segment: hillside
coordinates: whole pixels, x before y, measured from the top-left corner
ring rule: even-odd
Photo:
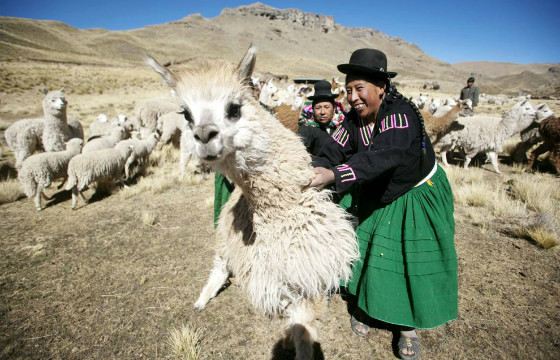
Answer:
[[[558,77],[549,77],[547,71],[541,66],[505,66],[486,62],[484,68],[472,63],[450,65],[428,55],[415,45],[373,29],[363,28],[350,28],[337,24],[332,16],[306,13],[296,9],[276,9],[260,3],[230,9],[224,9],[219,16],[209,19],[194,13],[172,22],[126,31],[110,31],[97,29],[81,30],[60,22],[7,17],[0,17],[0,61],[28,60],[54,62],[119,66],[133,66],[142,63],[143,54],[148,52],[165,62],[184,63],[198,57],[223,59],[234,62],[251,42],[259,49],[259,71],[292,77],[299,76],[324,77],[339,76],[335,65],[347,61],[352,50],[363,47],[375,47],[384,51],[389,57],[389,68],[399,73],[398,82],[417,85],[426,80],[442,82],[442,88],[455,89],[463,84],[465,78],[474,70],[483,68],[489,92],[498,92],[503,87],[501,82],[485,74],[510,75],[516,72],[531,71],[541,74],[554,84],[558,84]],[[507,90],[514,93],[522,89],[530,92],[535,89],[534,85],[521,83],[518,88]],[[327,43],[329,51],[324,51]],[[499,72],[492,69],[504,69]]]

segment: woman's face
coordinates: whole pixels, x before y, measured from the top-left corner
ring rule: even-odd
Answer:
[[[327,124],[333,119],[334,115],[334,108],[333,104],[329,101],[323,101],[315,104],[313,107],[314,118],[316,122],[323,124]]]
[[[379,109],[385,93],[384,87],[380,87],[368,81],[359,79],[349,80],[346,85],[347,97],[348,102],[361,118],[371,121],[375,120],[375,117]]]

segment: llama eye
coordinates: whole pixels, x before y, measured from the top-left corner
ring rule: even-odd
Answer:
[[[187,122],[192,123],[193,119],[192,120],[192,115],[189,109],[183,106],[182,111],[179,112],[179,114],[182,114]]]
[[[232,120],[238,120],[241,116],[241,104],[229,103],[226,110],[226,117]]]

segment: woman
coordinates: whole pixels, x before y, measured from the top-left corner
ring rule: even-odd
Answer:
[[[323,146],[320,154],[322,167],[317,167],[311,185],[321,188],[334,183],[337,193],[346,193],[352,190],[352,211],[358,219],[357,232],[361,259],[354,266],[352,280],[346,285],[349,293],[356,296],[356,306],[370,317],[396,326],[400,329],[399,354],[402,359],[418,359],[420,351],[420,342],[415,330],[433,328],[457,318],[457,260],[454,245],[453,197],[445,173],[436,163],[433,149],[424,132],[423,120],[417,109],[390,85],[390,79],[397,73],[387,71],[387,59],[383,52],[373,49],[359,49],[352,53],[349,63],[337,66],[346,76],[347,97],[352,108],[346,120],[332,135],[333,141]],[[351,323],[353,331],[362,336],[368,335],[369,327],[356,319],[353,313]]]

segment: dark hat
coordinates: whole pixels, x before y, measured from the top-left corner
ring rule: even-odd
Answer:
[[[307,98],[315,102],[319,100],[327,100],[329,101],[334,99],[338,96],[337,95],[332,93],[331,90],[331,83],[325,80],[320,80],[314,83],[314,95]]]
[[[468,78],[467,82],[475,82],[475,78],[471,76],[471,77]]]
[[[345,74],[358,74],[384,78],[394,78],[398,73],[387,71],[387,59],[385,54],[381,50],[364,48],[356,50],[352,53],[348,64],[341,64],[337,66],[339,71]]]

